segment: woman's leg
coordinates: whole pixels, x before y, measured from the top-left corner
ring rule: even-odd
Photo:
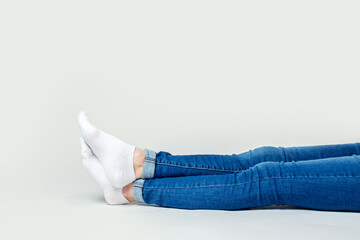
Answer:
[[[149,178],[170,177],[196,175],[203,175],[224,174],[240,172],[259,163],[271,161],[279,162],[284,161],[296,161],[343,156],[349,156],[353,154],[360,154],[360,143],[298,147],[277,147],[265,146],[239,154],[223,155],[209,154],[195,155],[172,155],[167,152],[155,152],[151,150],[142,150],[115,137],[95,127],[88,118],[85,112],[79,113],[79,123],[82,135],[86,142],[101,162],[108,177],[112,185],[119,188],[141,177],[145,179]],[[140,161],[136,161],[137,155],[142,156]]]
[[[360,143],[351,143],[347,144],[320,145],[312,146],[286,147],[279,147],[265,146],[253,149],[243,153],[227,155],[205,154],[183,155],[173,155],[168,152],[163,151],[157,152],[149,149],[145,149],[144,158],[140,161],[141,171],[137,171],[137,175],[142,177],[142,179],[184,176],[207,175],[237,173],[252,167],[261,162],[283,162],[300,161],[317,159],[356,155],[360,155]]]
[[[236,173],[231,173],[220,175],[208,175],[150,179],[146,180],[142,179],[136,180],[133,185],[133,196],[136,201],[168,207],[191,209],[240,209],[273,205],[289,205],[313,209],[328,210],[343,210],[360,211],[360,157],[356,155],[342,157],[328,158],[309,161],[267,162],[260,163],[246,170]]]

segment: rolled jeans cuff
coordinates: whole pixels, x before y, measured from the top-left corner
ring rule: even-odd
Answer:
[[[135,181],[134,180],[133,189],[133,196],[136,202],[141,203],[145,203],[143,197],[142,193],[143,187],[145,180],[143,179],[139,179]]]
[[[155,151],[148,149],[145,148],[145,161],[143,167],[142,175],[142,179],[153,178],[154,176],[155,171],[156,153]]]

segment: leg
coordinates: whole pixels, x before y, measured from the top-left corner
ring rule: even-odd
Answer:
[[[360,143],[351,143],[349,144],[319,145],[315,146],[283,147],[279,147],[265,146],[253,149],[243,153],[227,155],[206,154],[194,155],[173,155],[167,152],[161,151],[157,153],[153,150],[145,149],[144,159],[138,161],[145,162],[142,167],[140,175],[143,179],[168,177],[201,175],[224,174],[240,172],[254,166],[259,163],[264,162],[283,162],[298,161],[345,156],[350,156],[353,154],[360,155]]]
[[[307,146],[287,147],[278,147],[279,151],[283,151],[285,161],[297,161],[317,159],[338,157],[356,155],[360,155],[360,143],[349,143],[345,144],[336,144]]]
[[[313,209],[328,210],[341,210],[360,211],[360,157],[356,155],[342,157],[329,158],[307,161],[275,162],[263,162],[241,172],[219,175],[213,175],[191,176],[170,178],[142,179],[136,180],[133,187],[134,197],[136,201],[168,207],[191,209],[240,209],[273,205],[289,205]]]
[[[104,167],[107,176],[111,184],[118,188],[122,187],[141,177],[145,179],[152,178],[201,175],[226,174],[240,172],[262,162],[274,161],[275,162],[298,161],[332,157],[349,156],[353,154],[360,155],[360,143],[296,147],[275,147],[265,146],[239,154],[223,155],[210,154],[190,155],[171,155],[170,153],[162,151],[157,153],[149,149],[142,150],[98,129],[92,125],[84,112],[79,113],[79,123],[82,134],[86,142],[91,148],[94,153],[99,159]]]
[[[146,178],[150,178],[154,177],[155,165],[155,155],[157,155],[157,163],[161,166],[157,173],[160,177],[162,173],[165,176],[197,175],[206,174],[220,174],[238,172],[242,166],[241,162],[238,162],[235,154],[231,155],[177,155],[173,162],[169,153],[161,152],[158,155],[153,151],[144,149],[145,151],[127,143],[95,127],[89,120],[85,112],[81,112],[78,117],[81,133],[84,139],[103,166],[108,179],[113,186],[120,188],[141,177]]]

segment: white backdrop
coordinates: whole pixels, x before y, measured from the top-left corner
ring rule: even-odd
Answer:
[[[213,239],[222,237],[248,239],[301,239],[308,237],[333,239],[359,237],[360,218],[357,213],[345,213],[288,209],[265,209],[246,211],[190,211],[142,206],[108,206],[102,201],[101,190],[81,166],[77,112],[86,110],[95,125],[138,147],[167,151],[174,154],[217,153],[239,153],[262,145],[288,146],[358,142],[360,138],[359,84],[360,48],[359,16],[360,4],[356,1],[278,1],[80,1],[5,1],[0,2],[0,87],[1,127],[0,207],[1,239],[51,239],[80,238],[95,239],[141,237],[164,239],[171,237],[194,239],[202,238]]]

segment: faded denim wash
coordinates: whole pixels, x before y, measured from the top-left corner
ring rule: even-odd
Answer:
[[[278,147],[264,146],[239,154],[224,155],[208,154],[186,155],[173,155],[164,151],[157,152],[145,148],[145,162],[141,179],[134,181],[134,197],[137,202],[160,205],[159,206],[189,209],[219,209],[230,210],[243,209],[273,205],[287,205],[320,210],[335,210],[360,211],[360,143],[290,147]]]

